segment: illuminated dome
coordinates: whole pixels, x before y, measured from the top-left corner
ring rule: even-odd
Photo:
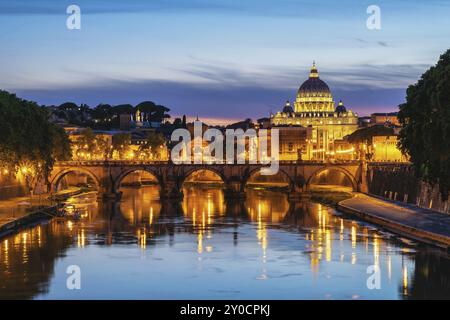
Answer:
[[[310,72],[309,77],[299,88],[295,104],[295,112],[334,112],[334,104],[331,92],[328,86],[324,81],[319,78],[319,73],[314,62]]]

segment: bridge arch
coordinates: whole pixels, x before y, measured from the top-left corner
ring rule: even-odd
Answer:
[[[123,172],[118,175],[114,182],[113,188],[113,192],[118,193],[121,185],[124,179],[131,174],[142,171],[143,172],[147,173],[150,175],[157,181],[159,188],[161,188],[161,177],[157,173],[152,170],[145,168],[132,168],[134,169],[130,169]]]
[[[295,182],[293,178],[286,172],[283,169],[279,168],[277,175],[267,176],[260,175],[260,169],[262,168],[255,168],[250,171],[246,177],[244,177],[244,188],[248,186],[248,184],[252,182],[249,180],[259,177],[268,177],[266,178],[273,181],[274,176],[276,176],[281,177],[285,179],[287,184],[288,184],[288,191],[292,191],[295,190]]]
[[[353,191],[357,191],[358,189],[358,184],[356,178],[346,169],[339,166],[325,166],[315,171],[309,178],[306,184],[306,189],[309,191],[311,187],[313,180],[319,176],[322,173],[326,171],[334,171],[342,173],[349,181],[351,185]]]
[[[87,169],[80,167],[73,167],[69,168],[66,168],[56,173],[56,174],[50,182],[50,193],[54,193],[58,190],[56,190],[59,183],[63,177],[70,173],[80,173],[85,174],[91,178],[94,182],[96,186],[97,191],[101,191],[101,182],[99,178],[91,171]]]
[[[219,170],[215,169],[217,168],[211,167],[206,166],[204,167],[199,167],[191,169],[186,172],[185,173],[182,178],[181,185],[180,184],[181,188],[186,181],[196,173],[198,172],[202,172],[203,171],[212,173],[220,178],[221,182],[225,184],[227,180],[223,173]]]

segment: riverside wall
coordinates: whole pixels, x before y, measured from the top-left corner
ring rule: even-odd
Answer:
[[[437,185],[433,187],[417,178],[411,165],[400,164],[396,165],[395,164],[383,165],[378,164],[375,166],[369,166],[367,174],[368,193],[388,199],[417,205],[417,206],[444,213],[450,214],[450,197],[447,199],[442,199]]]

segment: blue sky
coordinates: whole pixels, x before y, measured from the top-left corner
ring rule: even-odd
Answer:
[[[151,100],[169,107],[174,115],[184,114],[206,118],[235,119],[263,117],[281,108],[286,99],[294,99],[298,88],[308,75],[312,60],[316,61],[322,79],[328,82],[336,102],[342,99],[347,106],[362,115],[371,113],[395,110],[404,99],[406,87],[417,80],[421,74],[438,60],[439,55],[450,47],[450,1],[416,0],[361,1],[339,0],[153,0],[149,1],[81,0],[64,1],[54,0],[0,0],[0,87],[43,104],[59,104],[66,101],[82,102],[94,106],[99,103],[135,103],[145,100]],[[67,30],[66,25],[66,7],[74,3],[81,7],[81,30]],[[368,30],[366,9],[371,3],[381,7],[381,30]]]

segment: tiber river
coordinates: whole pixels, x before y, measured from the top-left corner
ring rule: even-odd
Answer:
[[[84,213],[79,221],[54,220],[0,240],[0,298],[53,299],[381,299],[450,298],[450,260],[443,252],[395,236],[369,224],[346,217],[332,208],[310,201],[290,208],[286,195],[281,192],[253,189],[248,191],[247,200],[241,204],[226,204],[222,189],[191,185],[184,188],[184,201],[178,205],[161,205],[158,199],[158,188],[154,186],[134,187],[122,187],[123,195],[121,202],[97,205],[95,194],[80,196],[68,200]],[[81,290],[69,290],[66,285],[67,267],[77,265],[81,270]],[[382,288],[369,290],[367,284],[369,265],[379,265]]]

